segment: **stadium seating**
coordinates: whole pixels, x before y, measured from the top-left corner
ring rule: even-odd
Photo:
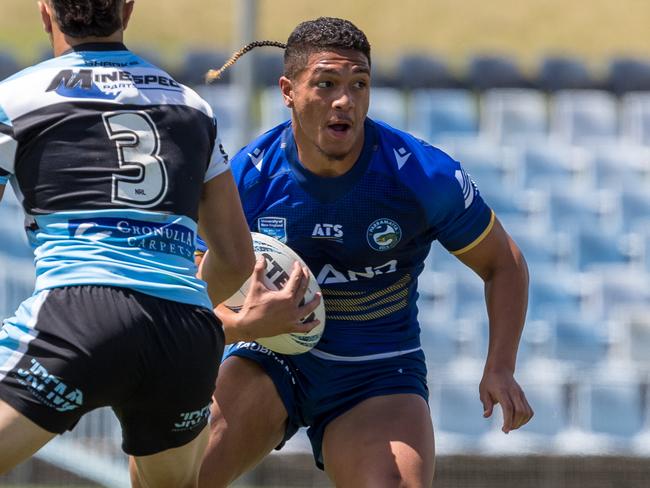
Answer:
[[[548,56],[543,59],[537,75],[537,84],[540,89],[549,92],[553,92],[566,89],[586,89],[595,88],[595,80],[593,80],[585,64],[580,59],[568,56]]]
[[[650,91],[645,92],[634,92],[625,94],[621,99],[621,112],[620,117],[621,133],[626,143],[646,146],[650,146]]]
[[[443,60],[427,54],[415,53],[406,53],[399,57],[397,68],[397,82],[401,88],[408,90],[420,89],[445,88],[455,88],[459,87],[459,81],[456,79],[447,65]]]
[[[561,141],[573,144],[594,146],[614,142],[618,135],[618,110],[617,101],[613,94],[604,91],[594,90],[561,90],[551,96],[550,127],[551,136]]]
[[[0,51],[0,80],[3,80],[19,71],[20,66],[13,54],[4,51]]]
[[[633,91],[645,91],[650,90],[650,61],[645,59],[641,59],[629,57],[616,57],[611,60],[609,67],[608,82],[608,88],[618,95]]]
[[[529,82],[522,73],[514,60],[504,55],[492,54],[479,54],[470,59],[466,77],[470,86],[480,91],[495,88],[517,88],[529,86]]]
[[[536,90],[528,89],[492,89],[486,91],[481,98],[481,132],[501,144],[519,144],[537,140],[545,140],[548,136],[548,127],[547,104],[544,94]]]
[[[419,312],[422,343],[430,373],[431,408],[439,450],[445,453],[614,453],[650,455],[650,190],[650,87],[645,85],[646,64],[619,60],[612,64],[607,82],[613,91],[595,90],[600,85],[580,61],[572,58],[547,58],[542,62],[535,91],[513,63],[496,75],[492,66],[508,66],[508,61],[474,62],[465,83],[456,79],[442,60],[405,54],[397,65],[398,86],[372,89],[370,116],[408,130],[445,150],[468,171],[486,201],[522,250],[530,271],[529,309],[518,357],[518,378],[537,414],[528,426],[505,437],[499,432],[500,417],[484,420],[477,390],[482,371],[488,332],[483,280],[435,241],[419,280]],[[8,187],[0,209],[0,312],[6,317],[31,293],[34,277],[31,252],[24,237],[22,210]],[[246,141],[239,114],[244,105],[241,92],[226,82],[212,87],[198,86],[198,91],[215,108],[221,138],[232,155]],[[279,53],[260,51],[258,57],[276,68],[260,68],[259,130],[265,130],[290,117],[274,82]],[[115,420],[102,412],[78,427],[77,449],[89,437],[102,436],[116,450]],[[226,55],[188,53],[181,78],[201,85],[204,70],[222,65]],[[56,456],[56,448],[42,452],[42,456]],[[648,92],[630,92],[634,86]]]
[[[475,97],[472,93],[466,90],[459,89],[429,90],[414,90],[411,94],[408,109],[409,116],[408,129],[418,136],[434,144],[445,137],[475,137],[478,132],[478,110]]]

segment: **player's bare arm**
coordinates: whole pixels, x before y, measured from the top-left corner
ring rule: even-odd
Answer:
[[[533,415],[533,411],[527,401],[523,391],[514,378],[517,351],[527,309],[528,281],[528,271],[526,262],[518,247],[502,227],[496,218],[494,226],[485,239],[472,249],[458,256],[462,262],[473,269],[485,281],[486,300],[490,326],[490,335],[488,353],[483,376],[479,389],[485,417],[491,416],[495,404],[500,403],[505,418],[502,429],[506,433],[527,423]]]
[[[208,246],[213,252],[206,254],[201,265],[201,278],[208,283],[208,292],[213,304],[219,304],[232,295],[251,274],[255,261],[250,233],[242,210],[237,188],[230,172],[226,171],[205,183],[199,207],[199,229]]]
[[[0,200],[1,202],[4,194],[5,187],[4,185],[0,185]]]

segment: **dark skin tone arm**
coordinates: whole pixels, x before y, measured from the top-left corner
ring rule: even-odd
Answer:
[[[483,375],[479,388],[480,398],[484,408],[484,417],[491,417],[495,403],[501,404],[504,416],[503,431],[507,433],[524,425],[532,418],[533,412],[522,389],[514,378],[517,351],[526,315],[528,296],[528,270],[526,262],[518,247],[502,227],[496,218],[493,227],[487,236],[475,247],[457,256],[466,265],[474,270],[484,280],[486,301],[490,327],[490,335],[488,352]]]

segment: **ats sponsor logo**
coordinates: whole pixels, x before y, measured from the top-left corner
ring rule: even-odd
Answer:
[[[174,428],[171,430],[176,432],[183,431],[192,430],[201,425],[210,417],[210,404],[201,409],[180,414],[180,418],[178,422],[174,423]]]
[[[30,393],[45,405],[60,412],[65,412],[74,410],[83,405],[83,392],[77,388],[70,387],[59,378],[49,373],[47,369],[39,362],[35,359],[31,359],[31,367],[27,370],[20,368],[14,374],[18,382],[25,386]]]
[[[152,86],[180,90],[180,85],[174,80],[166,76],[150,74],[144,75],[136,75],[124,70],[116,70],[108,72],[95,72],[91,69],[83,69],[77,70],[67,69],[59,72],[52,80],[45,92],[55,91],[61,96],[69,98],[87,98],[113,100],[119,96],[122,90],[135,87],[146,88]]]
[[[342,243],[344,234],[343,231],[343,226],[338,224],[321,223],[317,223],[313,229],[311,237],[315,239],[319,239],[332,240],[337,242]]]

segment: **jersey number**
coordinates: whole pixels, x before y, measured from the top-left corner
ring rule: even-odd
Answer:
[[[156,126],[148,114],[144,112],[127,111],[103,113],[104,124],[110,140],[114,142],[117,148],[118,161],[120,169],[136,173],[132,176],[121,174],[113,174],[112,193],[111,199],[113,203],[119,203],[142,208],[150,208],[161,202],[168,190],[168,177],[163,159],[159,156],[160,146],[160,136]]]

